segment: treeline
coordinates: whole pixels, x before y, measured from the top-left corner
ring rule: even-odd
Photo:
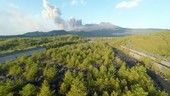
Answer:
[[[14,61],[7,62],[4,64],[0,65],[0,96],[59,96],[59,95],[63,96],[67,95],[68,96],[125,96],[167,96],[168,94],[163,91],[161,91],[155,87],[153,82],[150,77],[146,73],[146,69],[142,65],[138,64],[132,68],[126,67],[126,63],[122,61],[122,60],[115,56],[114,52],[110,46],[106,43],[81,43],[81,42],[74,44],[68,45],[71,43],[63,43],[66,44],[62,46],[53,42],[48,43],[49,47],[45,52],[36,53],[31,56],[25,56],[21,57]],[[70,42],[73,40],[69,40]]]
[[[14,51],[19,50],[23,50],[27,48],[29,48],[41,46],[46,46],[47,48],[54,47],[59,45],[63,46],[62,45],[75,43],[83,41],[81,42],[83,42],[86,40],[77,36],[71,35],[64,35],[66,36],[62,36],[48,37],[25,37],[9,38],[0,38],[0,53],[2,53]]]

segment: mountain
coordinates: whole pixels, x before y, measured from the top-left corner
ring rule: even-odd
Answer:
[[[82,31],[87,31],[87,32],[99,30],[104,30],[105,29],[110,30],[114,30],[120,28],[121,28],[121,27],[114,25],[110,23],[104,22],[103,22],[99,24],[87,24],[74,29],[73,31],[77,32]]]
[[[117,37],[129,35],[136,34],[145,34],[149,33],[158,32],[165,30],[169,30],[167,29],[139,29],[125,28],[114,25],[110,23],[108,23],[102,22],[104,23],[96,24],[89,24],[83,25],[79,27],[72,30],[67,31],[63,30],[54,30],[47,32],[41,32],[37,31],[33,32],[28,32],[22,35],[3,36],[0,36],[0,38],[13,37],[33,37],[50,36],[66,35],[70,34],[82,36],[87,37]]]
[[[120,33],[124,32],[124,28],[114,25],[110,23],[103,23],[105,22],[98,24],[87,24],[77,28],[73,30],[69,31],[70,33],[75,34],[80,36],[91,37],[107,37],[120,36],[125,35]]]
[[[38,31],[32,32],[28,32],[24,34],[20,35],[0,35],[0,38],[8,38],[21,37],[39,37],[50,36],[54,36],[63,35],[72,34],[64,30],[51,30],[53,31],[43,32]]]
[[[116,37],[129,35],[136,34],[143,34],[155,32],[158,32],[164,29],[137,29],[125,28],[114,25],[110,23],[107,23],[103,22],[99,24],[87,24],[77,28],[71,31],[70,32],[70,33],[82,36],[91,37]]]

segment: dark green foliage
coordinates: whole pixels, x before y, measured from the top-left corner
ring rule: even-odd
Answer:
[[[30,81],[35,79],[35,78],[38,74],[37,75],[38,71],[38,64],[34,62],[28,61],[27,65],[26,63],[26,68],[24,73],[22,74],[25,76],[26,80]]]
[[[9,75],[16,76],[20,74],[22,74],[23,71],[21,67],[17,65],[13,65],[15,66],[10,67],[9,71]]]
[[[19,91],[20,87],[21,89],[24,84],[24,81],[20,79],[14,81],[14,80],[7,79],[4,83],[1,83],[0,88],[0,96],[4,96],[8,94],[15,94],[13,93],[17,94],[14,92]]]
[[[20,92],[21,95],[24,96],[35,96],[36,95],[38,90],[37,87],[31,84],[28,84],[24,86]]]
[[[131,54],[131,56],[141,60],[145,65],[146,68],[153,71],[158,75],[159,75],[163,78],[166,78],[169,82],[170,78],[170,74],[168,70],[169,70],[168,66],[167,68],[163,66],[162,67],[155,64],[155,62],[159,63],[164,62],[164,61],[169,62],[170,54],[170,31],[161,31],[161,32],[145,34],[141,35],[142,34],[131,35],[133,36],[127,36],[119,38],[112,38],[96,39],[97,42],[106,42],[110,44],[110,45],[119,49],[120,50],[121,50],[128,55]],[[143,57],[140,57],[136,55],[132,55],[133,51],[138,51],[139,55],[140,53],[142,54],[144,53]],[[146,56],[144,55],[148,55],[148,57]],[[123,55],[122,57],[124,58]],[[164,64],[166,64],[165,62]],[[130,51],[131,49],[131,52]]]
[[[49,80],[53,80],[57,74],[57,70],[58,71],[55,67],[51,66],[47,67],[49,66],[46,66],[43,72],[43,75]]]
[[[41,88],[40,89],[40,93],[39,91],[38,96],[52,96],[54,92],[55,91],[51,91],[49,85],[50,84],[46,81],[45,80],[42,84]]]
[[[67,94],[67,96],[79,96],[77,95],[82,96],[86,96],[87,95],[87,91],[86,87],[84,83],[84,81],[82,77],[77,76],[73,81],[72,81],[70,90]]]
[[[8,52],[12,51],[21,50],[34,47],[40,46],[44,46],[48,48],[60,47],[61,46],[72,44],[80,42],[84,42],[85,40],[77,36],[65,35],[65,36],[49,37],[40,37],[34,38],[36,37],[28,38],[25,37],[21,38],[7,38],[0,41],[0,53]]]
[[[7,62],[4,64],[0,65],[0,96],[12,95],[17,96],[52,96],[68,95],[69,96],[88,96],[86,95],[95,96],[147,96],[145,95],[154,96],[167,96],[167,93],[161,91],[155,88],[153,83],[150,77],[146,73],[146,69],[141,65],[137,65],[133,67],[129,68],[120,58],[116,57],[114,52],[110,46],[106,43],[95,42],[93,43],[82,43],[83,40],[76,36],[65,36],[61,37],[46,38],[46,45],[49,45],[48,49],[44,52],[36,53],[31,56],[27,56],[19,58],[14,61]],[[69,42],[75,42],[73,43],[67,43]],[[60,41],[62,42],[57,42],[57,40]],[[56,42],[53,41],[56,40]]]

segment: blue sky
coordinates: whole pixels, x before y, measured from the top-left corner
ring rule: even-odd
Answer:
[[[49,4],[50,4],[59,8],[62,15],[59,17],[66,21],[66,20],[70,18],[70,17],[74,17],[78,19],[82,19],[84,25],[85,24],[92,23],[109,22],[116,25],[123,27],[132,28],[159,28],[170,29],[170,8],[169,3],[170,5],[170,0],[48,0]],[[47,19],[42,17],[43,4],[43,0],[1,0],[0,7],[0,35],[20,34],[31,31],[44,31],[53,30],[57,29],[57,28],[52,20]]]

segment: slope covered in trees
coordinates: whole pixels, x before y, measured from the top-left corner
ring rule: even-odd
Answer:
[[[155,54],[162,56],[166,58],[170,58],[170,31],[164,31],[156,33],[141,35],[136,35],[128,36],[121,38],[117,38],[108,40],[108,42],[111,42],[113,46],[114,45],[123,45],[128,47],[129,48],[135,49],[141,51],[145,51],[150,53]]]
[[[128,55],[130,55],[135,58],[140,58],[140,61],[144,64],[146,68],[155,72],[155,73],[163,78],[169,82],[170,80],[170,72],[169,67],[165,67],[160,64],[161,62],[165,62],[163,60],[165,60],[167,65],[168,63],[169,65],[168,61],[169,63],[168,59],[170,58],[170,31],[164,31],[156,33],[141,35],[135,35],[123,37],[117,38],[103,38],[95,39],[92,41],[102,42],[106,42],[110,44],[110,46],[116,47],[117,48],[121,50]],[[142,54],[144,53],[146,55],[144,56],[145,55],[141,56],[143,55],[140,56],[139,54]],[[153,57],[157,59],[153,60],[152,58]],[[138,52],[136,54],[132,53],[134,52]],[[148,55],[148,57],[145,57],[147,55]],[[153,56],[151,57],[149,57],[149,56]],[[131,53],[130,51],[131,49]],[[162,58],[163,56],[163,59]]]
[[[85,39],[81,38],[77,36],[66,35],[64,36],[48,37],[29,37],[31,38],[26,37],[20,38],[22,37],[18,38],[20,37],[16,38],[0,38],[0,53],[11,52],[11,51],[22,50],[28,48],[30,48],[40,46],[44,46],[48,48],[48,47],[57,46],[59,45],[62,46],[66,44],[70,44],[77,43],[79,41],[84,42]]]
[[[167,96],[168,94],[163,91],[161,91],[155,87],[153,82],[146,72],[146,68],[139,64],[136,64],[136,66],[130,68],[126,66],[126,63],[119,58],[115,56],[115,53],[112,48],[109,44],[97,42],[89,43],[82,42],[82,38],[74,36],[70,36],[71,39],[61,39],[62,37],[58,37],[50,38],[54,41],[50,42],[46,42],[44,45],[48,47],[46,51],[33,54],[32,56],[27,56],[21,57],[14,61],[7,62],[0,65],[0,96],[37,96],[59,96],[57,95],[66,96],[64,95],[71,96],[106,96]],[[67,42],[76,42],[71,44]]]

